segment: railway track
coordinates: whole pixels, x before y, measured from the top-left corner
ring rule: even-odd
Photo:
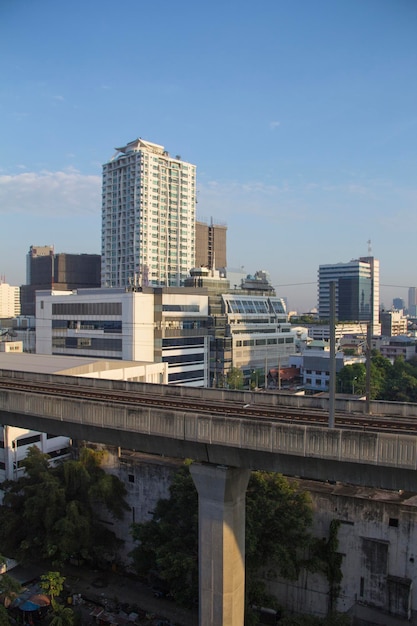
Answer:
[[[25,392],[38,394],[46,396],[56,396],[88,401],[105,402],[110,404],[148,408],[167,409],[186,413],[203,414],[214,416],[275,422],[324,427],[328,426],[328,415],[326,411],[280,406],[270,406],[251,404],[243,404],[234,400],[225,400],[219,401],[208,399],[203,401],[196,399],[186,399],[168,393],[163,395],[145,393],[138,391],[123,391],[99,389],[86,386],[55,383],[44,384],[36,381],[16,379],[0,376],[0,390]],[[336,411],[335,418],[335,427],[343,429],[355,429],[380,432],[407,433],[415,435],[417,431],[417,420],[403,417],[398,417],[363,415],[350,415]]]

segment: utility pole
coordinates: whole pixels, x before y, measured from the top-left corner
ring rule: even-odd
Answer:
[[[333,281],[329,283],[330,309],[330,318],[329,322],[330,338],[329,372],[329,417],[328,424],[329,428],[334,428],[335,424],[335,392],[336,370],[336,358],[335,325],[335,282]]]

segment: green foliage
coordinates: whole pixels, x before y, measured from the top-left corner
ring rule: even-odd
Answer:
[[[248,605],[273,606],[273,600],[267,597],[263,585],[260,581],[260,572],[267,565],[285,578],[296,580],[304,561],[304,553],[310,541],[309,531],[312,523],[312,509],[308,494],[299,490],[295,484],[290,484],[286,478],[279,474],[264,472],[253,472],[248,487],[246,497],[246,585]]]
[[[6,574],[2,574],[0,577],[0,597],[4,606],[8,607],[17,596],[21,593],[22,587],[18,581],[10,575]]]
[[[246,511],[246,558],[247,600],[248,604],[264,605],[272,601],[259,581],[259,571],[268,563],[285,576],[296,578],[302,563],[302,554],[309,541],[309,530],[312,518],[312,512],[308,496],[289,484],[281,475],[256,471],[252,476],[248,487]],[[169,499],[159,501],[151,521],[141,524],[132,524],[132,537],[139,543],[131,554],[138,573],[144,575],[153,570],[178,603],[188,606],[195,604],[198,598],[198,496],[188,468],[184,466],[176,473],[171,486]]]
[[[362,363],[357,363],[344,366],[337,375],[336,389],[339,393],[360,395],[364,395],[366,392],[366,366]]]
[[[78,461],[66,461],[55,467],[48,465],[48,456],[40,452],[36,446],[31,446],[24,461],[25,475],[15,481],[5,481],[2,485],[4,492],[3,504],[0,508],[0,542],[9,553],[24,561],[42,558],[49,558],[56,564],[63,563],[72,556],[89,560],[95,565],[118,545],[115,535],[99,520],[100,507],[105,507],[115,517],[120,518],[127,507],[124,499],[126,491],[124,485],[114,476],[108,476],[100,466],[102,454],[86,448],[82,450]]]
[[[50,571],[40,577],[41,583],[41,588],[45,594],[50,596],[52,605],[54,605],[55,598],[59,596],[62,592],[64,587],[65,577],[61,576],[60,572],[54,571]]]
[[[371,399],[405,402],[417,402],[417,359],[407,362],[401,357],[397,358],[393,364],[379,353],[373,351],[370,368],[371,376],[371,382],[370,395]],[[366,364],[353,364],[345,366],[338,374],[336,386],[338,393],[352,393],[364,395],[366,391]]]
[[[170,488],[170,498],[160,500],[157,505],[151,521],[143,524],[132,524],[132,535],[134,540],[140,542],[137,548],[133,550],[132,555],[138,574],[147,575],[150,570],[163,581],[176,601],[185,606],[192,606],[198,597],[198,496],[188,468],[185,464],[175,475]]]
[[[239,368],[231,367],[227,375],[227,380],[228,388],[236,390],[243,389],[243,382],[244,380],[242,371]]]
[[[63,605],[59,603],[54,603],[53,608],[53,613],[49,622],[49,626],[73,626],[76,622],[76,617],[74,611],[70,607]]]

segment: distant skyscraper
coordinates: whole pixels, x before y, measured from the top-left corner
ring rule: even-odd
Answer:
[[[202,221],[196,221],[196,256],[195,263],[196,267],[207,267],[210,269],[223,269],[227,267],[226,248],[226,241],[227,225],[217,224],[212,221],[208,224]]]
[[[415,287],[410,287],[408,291],[408,314],[413,317],[417,315],[417,288]]]
[[[379,324],[379,261],[371,257],[362,257],[357,260],[353,260],[347,263],[340,263],[332,265],[323,265],[319,266],[318,297],[319,318],[328,320],[330,316],[330,283],[335,282],[336,319],[340,321],[348,321],[367,322],[371,321],[371,313],[374,328]]]
[[[137,139],[118,149],[112,159],[103,165],[102,224],[102,272],[101,283],[103,287],[127,287],[135,285],[152,286],[181,286],[195,262],[196,166],[181,160],[181,156],[171,157],[163,146],[139,139]]]
[[[405,308],[405,303],[403,299],[399,297],[393,299],[393,308],[397,310],[404,310]]]

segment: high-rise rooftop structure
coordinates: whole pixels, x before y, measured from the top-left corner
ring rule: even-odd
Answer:
[[[103,165],[102,224],[102,270],[101,283],[103,287],[155,286],[181,286],[195,262],[196,166],[182,160],[180,156],[171,157],[163,146],[140,139],[137,139],[118,149],[111,160]]]
[[[320,265],[318,275],[318,298],[319,318],[327,321],[330,317],[330,283],[335,282],[335,311],[337,320],[341,321],[372,322],[374,329],[379,323],[379,261],[371,257],[362,257],[347,263],[341,263],[329,265]]]

